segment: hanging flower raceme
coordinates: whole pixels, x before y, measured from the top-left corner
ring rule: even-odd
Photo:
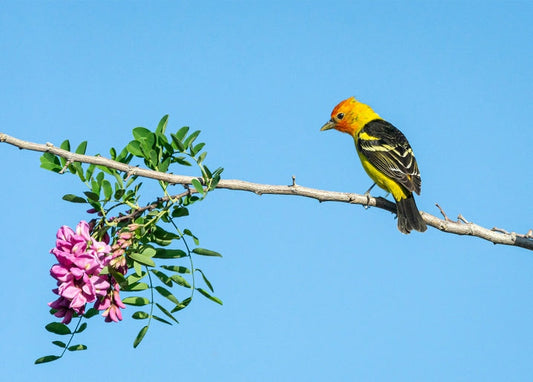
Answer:
[[[116,313],[117,308],[124,308],[119,296],[118,284],[108,275],[100,275],[101,270],[113,259],[112,249],[109,245],[109,238],[106,234],[103,241],[96,240],[90,236],[90,225],[82,220],[77,226],[75,231],[66,226],[61,227],[57,233],[56,247],[51,250],[58,261],[50,270],[51,275],[57,280],[58,287],[52,291],[60,297],[55,301],[48,304],[54,309],[56,317],[63,317],[62,323],[68,324],[75,313],[80,315],[85,313],[85,305],[96,301],[95,308],[106,311],[103,314],[108,322],[110,305],[115,309],[111,320],[116,321],[121,318],[120,312]],[[104,302],[109,300],[110,304]]]
[[[111,259],[108,265],[113,268],[118,272],[124,275],[126,274],[128,269],[125,256],[126,250],[133,242],[133,233],[139,226],[135,224],[130,224],[125,228],[118,232],[117,233],[117,240],[111,248]]]
[[[120,291],[118,283],[113,283],[113,288],[110,288],[108,292],[105,297],[98,300],[95,305],[95,308],[99,310],[105,310],[101,315],[105,317],[105,321],[108,322],[114,321],[115,322],[122,320],[122,314],[120,310],[125,308],[125,306],[122,302],[119,293]]]

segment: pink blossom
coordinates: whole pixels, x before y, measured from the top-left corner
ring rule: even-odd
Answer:
[[[51,275],[57,280],[58,288],[52,291],[60,296],[56,301],[49,303],[49,306],[56,310],[56,317],[64,317],[62,323],[69,323],[74,313],[79,314],[84,314],[86,304],[97,300],[97,298],[105,296],[110,289],[109,276],[100,274],[103,268],[108,264],[112,257],[110,256],[111,248],[106,241],[98,241],[91,237],[89,224],[82,220],[77,226],[75,231],[66,226],[61,227],[57,233],[56,247],[50,251],[55,255],[59,263],[53,266],[50,271]]]
[[[111,247],[112,255],[109,265],[119,272],[124,275],[126,274],[128,269],[127,267],[125,255],[126,249],[132,244],[133,240],[133,233],[126,230],[126,231],[123,230],[118,233],[118,238],[115,244]],[[128,227],[129,230],[131,225],[132,226],[136,227],[136,225],[130,224]]]
[[[116,252],[114,252],[113,256],[109,263],[109,266],[112,267],[118,272],[124,275],[126,274],[128,269],[126,261],[124,254],[125,253],[123,249],[121,249]]]
[[[95,308],[101,310],[105,310],[102,314],[105,318],[105,322],[117,322],[122,320],[122,314],[120,309],[124,309],[126,306],[122,302],[119,293],[119,288],[118,284],[115,284],[115,289],[107,294],[105,298],[95,304]]]
[[[69,324],[72,318],[74,311],[69,307],[70,301],[64,297],[60,297],[56,300],[48,304],[51,307],[57,311],[53,314],[57,317],[63,317],[62,323]]]
[[[67,267],[64,266],[59,264],[53,265],[50,271],[51,276],[61,282],[66,282],[73,277],[73,276]]]

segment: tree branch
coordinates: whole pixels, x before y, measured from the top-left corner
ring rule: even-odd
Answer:
[[[396,214],[396,204],[380,197],[375,197],[351,193],[329,191],[310,188],[297,185],[293,176],[291,185],[266,185],[239,180],[221,179],[216,188],[253,192],[258,195],[269,194],[302,196],[318,200],[319,202],[332,201],[376,207]],[[90,156],[73,153],[54,146],[50,143],[41,144],[25,141],[0,133],[0,141],[24,149],[41,152],[49,152],[64,158],[70,163],[78,162],[104,166],[132,175],[154,179],[174,184],[190,185],[193,179],[197,179],[202,183],[202,178],[164,173],[129,165],[99,156]],[[445,232],[460,235],[474,236],[491,242],[495,244],[500,244],[521,247],[526,249],[533,250],[533,233],[531,229],[526,235],[508,231],[498,228],[488,229],[467,221],[460,215],[457,221],[450,220],[438,205],[444,220],[425,212],[421,212],[423,219],[428,225]]]

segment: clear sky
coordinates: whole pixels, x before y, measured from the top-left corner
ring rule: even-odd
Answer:
[[[224,166],[224,177],[273,184],[289,184],[293,174],[300,185],[330,190],[363,193],[370,185],[347,134],[318,131],[338,101],[354,95],[403,131],[414,149],[422,174],[422,194],[416,199],[420,209],[438,215],[438,202],[453,219],[458,215],[489,228],[495,226],[522,233],[533,227],[532,103],[533,63],[533,3],[472,1],[324,2],[219,2],[97,2],[4,1],[0,3],[0,131],[36,143],[89,140],[88,153],[107,153],[109,147],[126,145],[135,126],[154,128],[163,114],[170,114],[169,130],[186,125],[202,130],[210,167]],[[99,318],[90,319],[88,330],[76,339],[90,348],[50,364],[33,366],[35,358],[57,352],[43,326],[51,321],[46,304],[54,299],[50,269],[56,229],[88,218],[83,206],[62,202],[61,195],[85,190],[73,177],[56,175],[39,168],[39,154],[0,144],[2,213],[0,243],[4,264],[0,326],[0,365],[3,381],[66,380],[90,381],[94,378],[211,381],[533,381],[533,253],[519,248],[496,246],[476,238],[448,235],[431,228],[424,234],[401,235],[392,214],[377,209],[284,196],[263,196],[219,189],[194,209],[184,223],[200,238],[202,246],[222,252],[224,259],[199,258],[197,265],[206,271],[224,305],[219,306],[200,297],[179,316],[180,326],[154,325],[137,350],[130,345],[142,324],[130,318],[133,308],[127,307],[122,324],[106,324]]]

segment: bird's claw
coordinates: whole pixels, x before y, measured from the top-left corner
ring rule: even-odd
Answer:
[[[366,196],[367,200],[367,202],[365,206],[364,204],[364,208],[367,209],[370,207],[370,192],[372,189],[376,184],[377,183],[373,183],[370,187],[363,195]]]

